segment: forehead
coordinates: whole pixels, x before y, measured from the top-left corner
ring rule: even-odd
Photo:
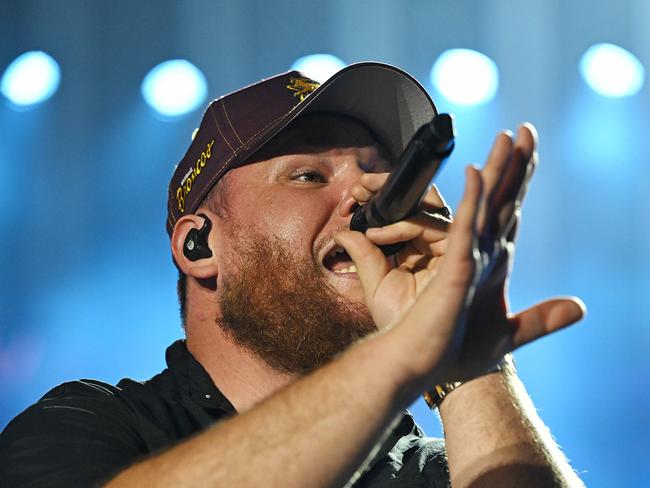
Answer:
[[[301,117],[294,121],[279,134],[254,155],[251,162],[267,160],[276,157],[289,154],[320,152],[335,148],[362,147],[376,147],[379,156],[388,160],[387,151],[366,126],[356,119],[338,114],[318,113]]]

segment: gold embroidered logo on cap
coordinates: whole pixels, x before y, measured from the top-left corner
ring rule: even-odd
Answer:
[[[314,81],[306,78],[298,77],[291,77],[287,86],[288,90],[294,91],[293,96],[295,97],[299,97],[301,103],[309,94],[310,94],[320,86],[320,83]]]
[[[176,191],[176,197],[178,208],[182,214],[185,210],[185,199],[192,189],[193,183],[200,174],[203,168],[212,155],[212,148],[215,141],[214,139],[207,144],[205,149],[197,160],[194,166],[192,166],[184,176],[179,186]]]

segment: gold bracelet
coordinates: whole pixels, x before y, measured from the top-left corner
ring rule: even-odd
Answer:
[[[451,392],[463,384],[463,381],[458,381],[454,382],[449,382],[435,385],[432,389],[423,393],[423,398],[431,410],[438,408],[445,397]],[[489,373],[498,372],[502,371],[507,368],[514,370],[514,364],[512,354],[508,352],[496,366],[490,369],[483,374],[471,379],[474,379]]]
[[[423,394],[423,398],[431,410],[437,408],[448,393],[449,393],[464,383],[462,382],[451,382],[438,385],[434,385],[433,389],[429,391],[425,391]]]

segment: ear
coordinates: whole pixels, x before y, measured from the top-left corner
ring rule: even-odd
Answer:
[[[171,239],[172,254],[176,263],[183,273],[196,279],[204,279],[215,278],[218,274],[218,268],[215,250],[216,244],[216,234],[214,226],[217,222],[218,216],[208,210],[200,209],[199,213],[204,214],[209,218],[212,224],[212,228],[207,240],[212,253],[211,257],[204,258],[193,261],[187,258],[183,251],[186,241],[188,233],[193,229],[201,229],[205,223],[205,218],[196,214],[185,215],[178,220],[174,228]]]

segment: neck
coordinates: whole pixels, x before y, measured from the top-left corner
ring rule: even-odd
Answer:
[[[218,327],[213,323],[208,327],[187,327],[187,347],[196,360],[200,363],[207,372],[216,386],[233,405],[237,412],[241,413],[249,409],[296,379],[296,375],[278,372],[269,366],[251,352],[235,343]]]

